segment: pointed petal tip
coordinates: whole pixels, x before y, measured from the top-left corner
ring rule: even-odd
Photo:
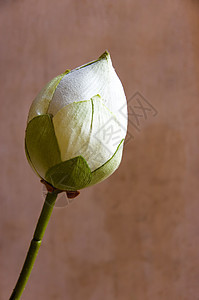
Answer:
[[[72,69],[66,69],[64,73],[63,72],[64,75],[68,74],[71,70]]]
[[[101,59],[108,59],[106,60],[110,59],[110,52],[109,54],[108,50],[104,50],[106,51],[99,57],[99,61]]]

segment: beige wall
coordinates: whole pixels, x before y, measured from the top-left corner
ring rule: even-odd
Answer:
[[[199,299],[199,175],[198,141],[199,117],[199,63],[198,59],[199,43],[199,6],[198,1],[177,0],[173,1],[145,0],[90,1],[64,0],[57,1],[49,0],[5,0],[0,2],[0,64],[1,68],[0,109],[1,142],[0,147],[1,165],[0,180],[0,300],[8,299],[22,265],[43,201],[41,184],[28,165],[24,152],[24,134],[28,110],[32,100],[45,83],[53,77],[69,68],[73,68],[96,58],[106,49],[111,52],[113,63],[124,85],[128,100],[138,90],[159,113],[155,116],[148,112],[146,120],[142,119],[140,133],[130,123],[128,132],[135,137],[126,144],[121,167],[112,177],[100,184],[82,191],[80,196],[71,204],[62,208],[56,207],[49,225],[34,269],[22,299],[33,300],[38,299],[103,300],[195,300]],[[129,104],[134,105],[135,97]],[[132,114],[129,119],[133,122]]]

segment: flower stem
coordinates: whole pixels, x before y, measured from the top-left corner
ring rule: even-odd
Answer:
[[[10,299],[11,300],[19,300],[22,294],[28,280],[38,253],[41,243],[43,237],[53,209],[57,197],[57,193],[58,192],[54,191],[52,192],[48,192],[41,212],[31,243],[22,269],[19,277]]]

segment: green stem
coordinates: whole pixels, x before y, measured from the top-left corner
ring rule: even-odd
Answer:
[[[12,294],[10,298],[10,300],[19,300],[22,294],[28,280],[34,264],[36,258],[41,244],[42,239],[44,234],[51,215],[57,196],[57,192],[48,192],[37,224],[27,255],[24,264],[17,282]]]

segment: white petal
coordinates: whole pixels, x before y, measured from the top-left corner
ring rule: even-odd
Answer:
[[[111,59],[109,54],[106,51],[98,60],[90,63],[86,65],[73,70],[69,73],[64,76],[57,87],[52,100],[48,109],[48,113],[55,115],[60,109],[69,104],[75,102],[92,99],[91,98],[95,95],[99,94],[102,98],[105,104],[113,113],[116,117],[125,130],[127,130],[127,109],[126,112],[126,117],[120,113],[120,109],[123,108],[123,114],[126,108],[126,99],[122,85],[112,65]]]
[[[62,161],[68,160],[81,154],[86,160],[92,172],[93,171],[100,167],[112,157],[121,141],[125,136],[125,131],[121,129],[120,125],[116,119],[106,107],[100,97],[97,96],[90,100],[72,103],[64,107],[53,117],[53,121],[55,132],[61,153],[61,157]],[[110,135],[104,139],[104,129],[107,123],[110,125],[110,121],[115,132],[117,132],[117,140],[111,140]]]

